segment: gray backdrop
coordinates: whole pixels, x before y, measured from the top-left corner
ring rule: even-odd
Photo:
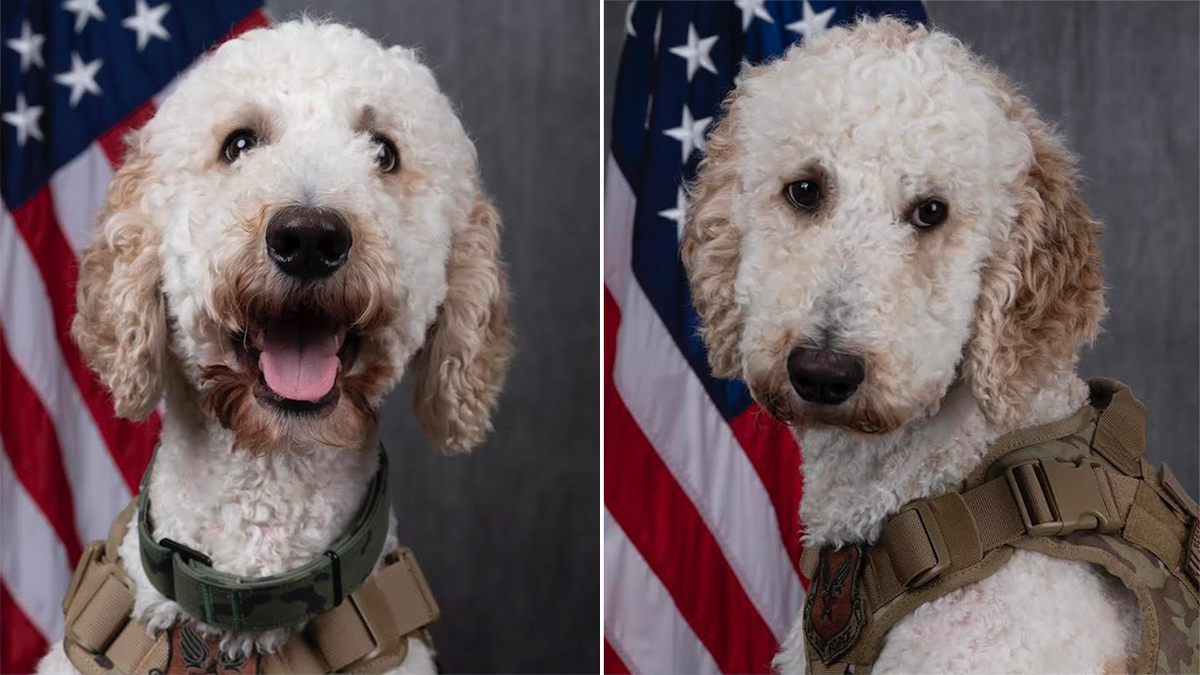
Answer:
[[[599,150],[599,8],[594,0],[440,0],[395,2],[384,0],[267,0],[274,20],[306,10],[357,26],[386,43],[418,47],[459,112],[478,149],[486,187],[495,198],[504,220],[503,252],[509,262],[515,297],[513,312],[518,350],[489,442],[467,457],[440,457],[422,438],[412,415],[407,382],[387,400],[382,433],[391,459],[391,479],[401,541],[414,549],[441,606],[444,618],[432,631],[446,672],[595,672],[599,662]]]
[[[1087,203],[1107,228],[1102,240],[1110,312],[1098,343],[1083,355],[1080,373],[1115,377],[1130,385],[1149,410],[1148,452],[1153,462],[1168,461],[1187,489],[1197,496],[1200,447],[1200,339],[1200,264],[1200,204],[1197,191],[1200,175],[1200,4],[1180,2],[934,2],[926,4],[931,22],[957,36],[1021,85],[1044,117],[1057,122],[1080,160]],[[606,101],[610,101],[623,37],[626,2],[605,3],[605,75]]]

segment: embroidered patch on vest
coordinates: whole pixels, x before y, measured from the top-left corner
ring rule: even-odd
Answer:
[[[165,671],[151,671],[151,675],[198,675],[261,674],[262,670],[260,657],[256,651],[250,655],[233,658],[220,652],[218,635],[205,635],[199,632],[192,622],[176,623],[169,631],[169,655]]]
[[[859,581],[863,560],[863,551],[860,545],[849,545],[836,550],[827,547],[820,551],[816,572],[811,582],[806,601],[804,631],[809,643],[827,665],[850,649],[857,641],[867,621],[865,602],[860,593]]]

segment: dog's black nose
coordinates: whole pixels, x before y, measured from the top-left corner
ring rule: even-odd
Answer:
[[[314,279],[326,276],[334,272],[346,262],[352,242],[352,235],[343,218],[334,211],[300,206],[290,206],[281,209],[270,218],[265,237],[269,256],[284,273],[300,279]]]
[[[813,403],[833,405],[840,404],[851,397],[865,378],[864,361],[858,356],[824,349],[810,348],[801,346],[792,350],[786,363],[791,384],[800,397]]]

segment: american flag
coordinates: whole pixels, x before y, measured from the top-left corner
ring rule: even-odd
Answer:
[[[95,214],[105,199],[108,184],[123,158],[125,133],[147,121],[183,71],[209,48],[242,32],[267,23],[261,0],[223,0],[216,2],[145,0],[3,0],[0,33],[0,127],[3,215],[0,225],[0,616],[0,673],[28,673],[62,631],[62,600],[84,542],[104,538],[114,516],[131,500],[156,441],[160,424],[157,414],[140,425],[114,417],[109,397],[69,338],[79,257],[93,235]]]
[[[782,53],[794,42],[861,15],[893,14],[918,22],[926,19],[920,2],[848,2],[737,0],[730,2],[636,2],[627,9],[625,41],[617,78],[605,192],[605,367],[604,546],[605,556],[604,671],[610,673],[764,673],[801,607],[807,581],[801,578],[798,505],[801,493],[799,449],[787,429],[760,411],[742,382],[714,379],[710,374],[678,249],[685,209],[684,182],[692,179],[723,99],[736,82],[742,61],[758,64]]]

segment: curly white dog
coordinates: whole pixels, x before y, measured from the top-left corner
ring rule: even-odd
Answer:
[[[773,62],[750,70],[727,102],[727,113],[712,135],[691,196],[683,252],[715,375],[744,379],[764,409],[794,425],[804,453],[804,494],[801,509],[806,547],[875,541],[886,518],[910,501],[952,490],[982,458],[989,442],[1010,431],[1067,417],[1087,401],[1087,385],[1074,373],[1078,350],[1094,338],[1104,310],[1097,223],[1090,217],[1076,183],[1073,158],[1012,85],[949,35],[886,19],[831,30]],[[999,573],[916,610],[892,629],[872,672],[1126,672],[1138,641],[1138,612],[1132,598],[1088,565],[1019,550]],[[775,662],[781,672],[804,672],[804,634],[799,620]]]
[[[161,444],[149,485],[155,538],[168,538],[208,555],[217,570],[252,578],[280,574],[316,559],[346,530],[378,465],[376,433],[381,400],[413,363],[416,412],[429,439],[446,451],[466,451],[484,440],[511,352],[506,275],[498,258],[499,219],[481,187],[475,149],[433,76],[408,48],[385,48],[355,29],[305,20],[254,31],[223,45],[193,69],[147,125],[130,138],[130,155],[112,185],[97,238],[83,258],[73,336],[113,396],[118,415],[143,419],[165,398]],[[126,569],[138,586],[133,615],[158,631],[184,618],[181,607],[151,586],[139,560],[136,518],[120,549]],[[220,629],[220,645],[229,653],[276,650],[293,628],[253,632]],[[399,672],[434,672],[431,650],[412,638]],[[44,673],[73,671],[59,644],[39,666]],[[383,553],[398,548],[393,517]]]

